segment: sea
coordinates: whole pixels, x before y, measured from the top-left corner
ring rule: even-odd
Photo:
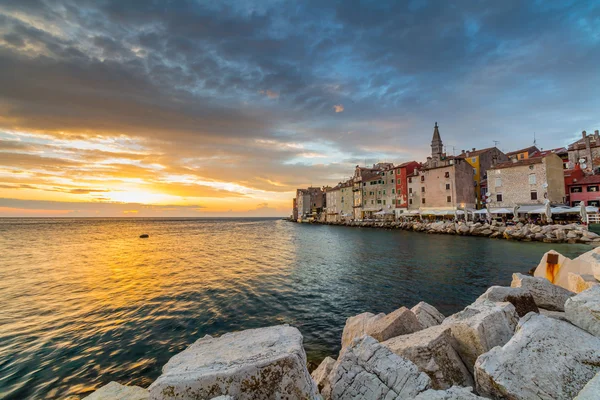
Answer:
[[[58,218],[32,219],[0,218],[0,399],[54,399],[86,395],[110,381],[146,387],[160,375],[162,366],[173,356],[203,336],[281,324],[289,324],[300,329],[311,369],[327,356],[337,357],[346,318],[363,312],[384,313],[426,301],[448,316],[470,304],[491,285],[509,285],[514,272],[526,273],[552,248],[572,258],[590,249],[583,245],[528,243],[389,230],[293,223],[279,219],[116,218],[112,219]]]

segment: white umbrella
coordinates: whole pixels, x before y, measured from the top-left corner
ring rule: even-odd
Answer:
[[[520,208],[520,206],[519,205],[515,205],[513,208],[513,212],[514,218],[513,216],[513,221],[518,222],[519,218],[518,215],[518,211]]]
[[[486,208],[487,216],[488,221],[491,221],[492,217],[491,218],[490,205],[488,204],[486,204]]]
[[[580,204],[581,211],[580,212],[581,218],[583,223],[585,224],[588,222],[587,211],[585,205],[583,201],[581,201]]]
[[[552,222],[552,211],[549,200],[548,202],[547,200],[545,206],[545,211],[544,213],[546,217],[547,222]]]

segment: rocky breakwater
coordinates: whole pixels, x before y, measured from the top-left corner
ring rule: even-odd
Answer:
[[[441,399],[599,399],[600,393],[600,247],[574,260],[567,259],[555,252],[546,253],[532,276],[515,273],[510,287],[493,286],[462,311],[446,317],[432,306],[422,302],[410,309],[402,307],[388,314],[363,313],[347,319],[341,340],[342,349],[336,359],[327,356],[311,375],[307,369],[301,334],[297,329],[286,325],[229,333],[217,338],[206,336],[175,356],[164,366],[162,375],[147,389],[125,386],[112,382],[89,396],[89,400],[254,399],[317,399],[334,400],[357,399]],[[588,285],[575,285],[570,290],[556,283],[569,284],[570,280],[559,278],[592,271],[586,277]],[[554,274],[555,282],[543,277],[550,271]]]
[[[487,223],[467,221],[443,221],[431,222],[415,220],[413,221],[360,221],[325,223],[323,224],[374,228],[399,229],[432,234],[446,234],[468,236],[475,236],[522,241],[535,241],[549,243],[579,243],[600,246],[600,235],[588,230],[587,226],[578,224],[560,225],[541,225],[519,223],[515,225],[507,226],[497,222]]]

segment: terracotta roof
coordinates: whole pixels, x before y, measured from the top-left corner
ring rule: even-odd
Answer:
[[[583,138],[581,138],[575,142],[571,143],[568,147],[569,150],[583,149],[587,148]],[[593,148],[600,146],[600,143],[596,143],[595,136],[591,135],[586,136],[590,138],[590,147]]]
[[[591,175],[577,180],[577,182],[573,182],[570,186],[577,185],[596,184],[600,183],[600,175]]]
[[[532,146],[518,150],[506,153],[506,155],[510,157],[512,155],[514,155],[525,152],[531,153],[535,152],[539,152],[539,149],[535,146]]]
[[[511,161],[498,164],[489,168],[490,170],[501,169],[509,168],[514,167],[530,165],[542,163],[543,159],[543,157],[532,157],[534,158],[530,158],[521,160],[514,162]]]
[[[498,149],[495,147],[491,147],[482,149],[479,150],[462,152],[459,156],[467,158],[470,157],[478,156],[481,154],[485,153],[494,149]]]
[[[414,161],[408,161],[394,167],[394,169],[406,167],[410,165],[411,164],[415,163],[419,164],[418,162]]]
[[[540,156],[546,156],[550,154],[564,154],[568,153],[568,152],[566,148],[562,147],[563,148],[559,148],[547,150],[542,150],[534,152],[531,156],[535,157]]]

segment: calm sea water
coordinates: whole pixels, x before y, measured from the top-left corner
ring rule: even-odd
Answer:
[[[205,334],[217,335],[230,331],[287,323],[299,328],[303,334],[309,361],[316,363],[327,355],[337,356],[345,318],[363,312],[389,312],[401,306],[411,307],[421,300],[431,303],[446,315],[461,310],[492,284],[508,285],[513,272],[526,272],[538,262],[550,245],[384,230],[297,224],[271,219],[0,219],[0,399],[55,398],[85,394],[111,381],[148,387],[168,359]],[[564,254],[574,256],[589,249],[583,246],[551,245]],[[150,234],[150,239],[139,239],[141,233]]]

